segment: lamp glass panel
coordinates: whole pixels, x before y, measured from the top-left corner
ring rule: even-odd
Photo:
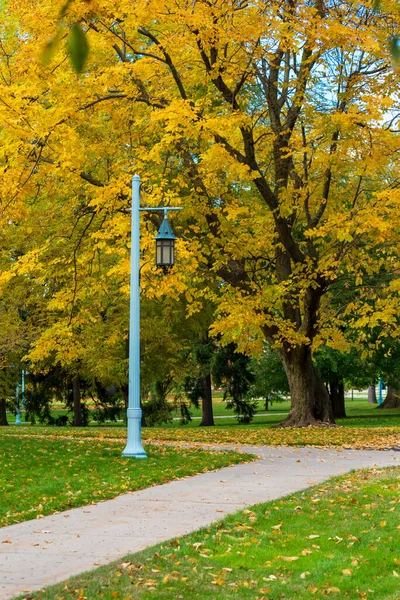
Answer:
[[[156,242],[156,266],[170,266],[174,264],[174,240],[168,239],[157,239]]]
[[[171,265],[173,265],[174,260],[172,259],[174,258],[173,255],[174,244],[173,240],[169,240],[168,242],[168,246],[166,246],[166,264]]]
[[[162,242],[161,240],[157,240],[156,243],[156,265],[162,265]]]

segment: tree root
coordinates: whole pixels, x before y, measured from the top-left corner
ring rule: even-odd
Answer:
[[[319,421],[312,417],[299,419],[293,415],[289,414],[288,417],[281,422],[274,426],[274,428],[289,428],[287,427],[296,428],[317,427],[324,428],[330,428],[337,427],[336,423]]]

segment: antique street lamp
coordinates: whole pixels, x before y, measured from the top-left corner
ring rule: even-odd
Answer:
[[[165,271],[172,267],[174,263],[174,245],[176,237],[168,220],[168,209],[164,209],[164,218],[157,234],[155,237],[156,241],[156,265]]]
[[[160,267],[165,271],[172,267],[174,263],[174,243],[176,238],[168,220],[168,210],[182,210],[182,207],[140,207],[140,178],[137,174],[132,179],[131,241],[130,304],[129,343],[129,357],[128,370],[129,374],[128,393],[127,426],[127,444],[121,455],[128,457],[146,458],[146,454],[142,446],[141,437],[141,422],[142,412],[140,406],[140,285],[139,281],[140,263],[140,232],[139,221],[140,211],[164,211],[164,218],[159,231],[156,236],[156,265]]]

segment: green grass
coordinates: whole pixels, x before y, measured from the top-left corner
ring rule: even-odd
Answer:
[[[29,596],[37,600],[110,599],[137,600],[148,598],[159,600],[181,599],[224,600],[301,600],[333,598],[343,599],[400,600],[399,492],[400,468],[395,468],[352,473],[277,501],[267,503],[244,510],[194,534],[158,545],[138,554],[127,556],[114,563]]]
[[[148,460],[123,459],[121,453],[125,444],[123,440],[115,441],[93,438],[89,440],[22,435],[2,435],[3,431],[16,430],[10,427],[0,432],[0,527],[50,514],[114,497],[127,491],[136,490],[206,471],[249,460],[249,455],[242,455],[232,452],[207,452],[202,450],[154,446],[147,446]],[[32,429],[27,427],[23,433],[29,433]]]
[[[338,420],[338,426],[332,428],[310,427],[299,429],[273,427],[283,418],[276,414],[266,417],[257,416],[250,425],[240,425],[233,419],[217,419],[215,427],[199,427],[199,421],[193,421],[190,426],[181,426],[177,420],[170,426],[142,429],[142,438],[147,441],[192,442],[219,444],[308,446],[367,449],[383,449],[400,447],[400,409],[386,410],[377,410],[375,405],[368,405],[367,400],[347,400],[348,419]],[[18,436],[51,435],[55,437],[88,438],[102,438],[111,440],[126,439],[126,426],[122,423],[112,425],[106,424],[100,426],[92,425],[86,428],[58,427],[21,425],[2,428],[3,436],[14,435],[18,432]]]
[[[400,426],[400,409],[393,409],[377,410],[377,405],[369,405],[366,399],[357,398],[353,400],[346,398],[346,405],[347,419],[338,419],[338,424],[345,427],[371,427]],[[261,401],[258,410],[251,424],[251,427],[273,427],[285,418],[285,414],[289,412],[290,406],[289,401],[279,402],[275,402],[268,412],[266,416],[260,416],[265,414]],[[215,417],[227,417],[214,419],[216,427],[234,427],[238,426],[237,419],[231,417],[235,415],[231,410],[227,410],[226,405],[219,396],[214,398],[213,408]],[[178,428],[182,427],[179,420],[174,420],[170,423],[163,424],[163,428]],[[193,419],[190,423],[184,426],[186,428],[197,428],[199,425],[199,419]],[[51,414],[55,417],[66,414],[66,411],[58,407]],[[107,423],[100,426],[115,427],[125,427],[125,423]],[[192,408],[191,411],[193,416],[197,417],[201,416],[201,409]],[[10,425],[15,422],[15,416],[11,414],[7,414]],[[173,417],[179,417],[178,411],[173,411]],[[97,426],[96,422],[92,422],[90,426]]]

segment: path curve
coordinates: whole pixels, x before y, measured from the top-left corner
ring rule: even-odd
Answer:
[[[250,446],[217,446],[216,451],[228,448],[256,454],[260,460],[229,467],[119,496],[114,499],[0,529],[0,600],[10,598],[20,593],[31,591],[62,581],[72,576],[108,563],[129,553],[133,553],[160,542],[192,532],[244,507],[278,498],[354,469],[400,465],[400,453],[395,451],[372,451]]]

